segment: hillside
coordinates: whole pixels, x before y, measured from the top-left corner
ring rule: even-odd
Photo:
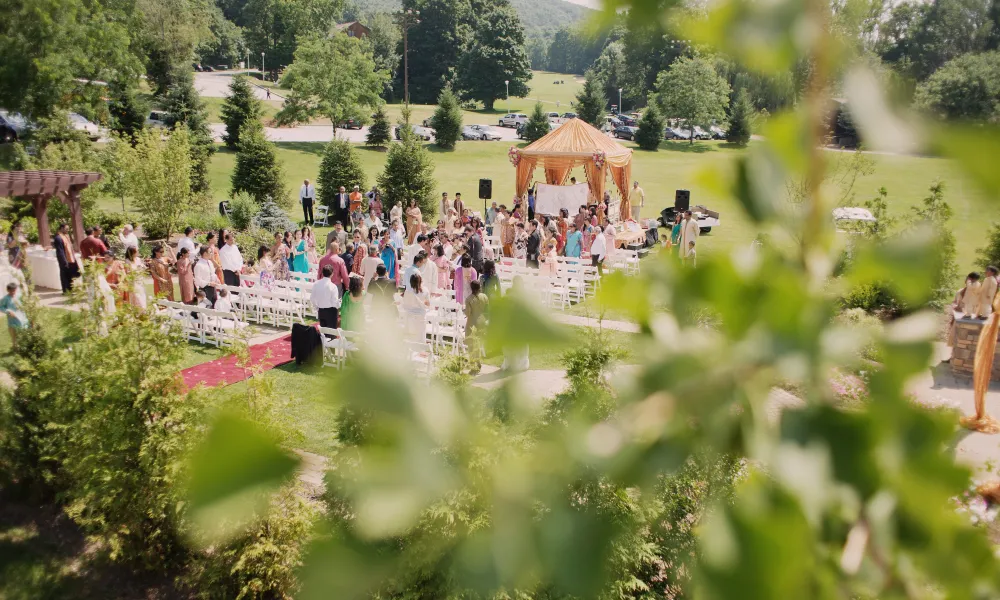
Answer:
[[[569,25],[582,21],[593,12],[591,9],[565,0],[511,0],[511,4],[519,12],[527,37],[549,37],[562,26]],[[400,0],[354,0],[350,5],[345,16],[355,18],[361,14],[380,11],[389,12],[398,10],[401,4]]]

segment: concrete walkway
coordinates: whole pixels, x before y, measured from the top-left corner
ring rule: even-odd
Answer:
[[[638,333],[640,330],[638,324],[624,321],[594,319],[594,318],[558,313],[554,313],[552,318],[556,321],[567,325],[600,328],[630,333]]]

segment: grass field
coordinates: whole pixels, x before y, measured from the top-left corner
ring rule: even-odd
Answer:
[[[718,193],[703,174],[710,168],[726,169],[740,151],[718,142],[699,142],[692,146],[683,142],[663,142],[658,152],[636,151],[633,162],[633,176],[645,190],[648,199],[643,215],[654,216],[663,208],[672,204],[675,189],[690,189],[693,204],[703,204],[721,212],[722,226],[702,238],[702,252],[715,252],[747,247],[758,233],[732,198]],[[957,238],[960,270],[971,269],[976,247],[980,246],[994,215],[976,189],[958,173],[952,164],[944,159],[910,156],[874,155],[875,173],[860,178],[854,188],[856,205],[873,196],[881,186],[887,188],[891,214],[906,214],[926,196],[930,185],[937,180],[945,181],[945,197],[955,211],[952,226]],[[455,151],[442,151],[432,144],[427,145],[434,158],[438,190],[461,193],[474,205],[480,177],[493,179],[494,199],[509,203],[514,191],[514,170],[507,159],[508,143],[467,141],[459,143]],[[323,145],[311,143],[279,143],[279,154],[285,166],[287,181],[296,189],[303,178],[316,179]],[[213,158],[210,173],[213,193],[220,198],[228,194],[235,154],[221,150]],[[367,185],[373,185],[384,165],[385,153],[360,147],[360,153],[368,175]],[[297,208],[292,210],[293,218],[299,218]],[[575,175],[582,180],[582,170],[578,169]]]

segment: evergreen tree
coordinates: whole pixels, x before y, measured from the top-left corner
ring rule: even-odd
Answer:
[[[548,118],[540,102],[536,102],[533,111],[524,127],[524,137],[527,141],[532,142],[546,135],[550,132],[550,126]]]
[[[603,123],[607,101],[603,93],[601,83],[593,72],[588,72],[584,86],[576,96],[576,111],[579,118],[596,127],[600,127]]]
[[[259,120],[262,113],[261,102],[256,96],[248,78],[244,75],[238,74],[232,78],[229,88],[230,94],[224,101],[221,111],[221,118],[226,127],[226,132],[222,138],[229,149],[237,149],[240,138],[240,131],[245,122]]]
[[[741,146],[745,146],[749,142],[751,135],[751,122],[754,110],[753,105],[745,88],[741,88],[737,93],[730,110],[730,125],[726,137],[728,142]]]
[[[208,118],[204,103],[193,86],[193,75],[188,70],[182,70],[161,100],[165,109],[169,113],[172,125],[183,122],[190,132],[191,150],[193,165],[191,175],[193,192],[206,192],[209,188],[207,174],[209,161],[214,151],[214,143],[208,124]]]
[[[391,142],[391,127],[384,105],[380,104],[374,114],[373,122],[370,126],[366,138],[366,145],[376,147],[385,147]]]
[[[284,209],[283,209],[274,202],[267,201],[262,204],[259,211],[253,218],[253,224],[260,228],[273,233],[277,232],[290,231],[296,228],[295,223],[291,221]]]
[[[636,134],[636,141],[641,149],[651,151],[657,150],[664,136],[665,121],[655,106],[651,104],[647,108],[639,122]]]
[[[131,88],[124,84],[111,84],[110,89],[110,99],[108,107],[111,118],[110,126],[111,130],[124,136],[134,143],[137,135],[144,128],[148,107]]]
[[[474,23],[475,30],[469,48],[463,53],[457,69],[458,86],[462,93],[463,98],[477,100],[483,103],[486,110],[492,110],[497,99],[504,99],[509,86],[509,94],[518,97],[525,97],[529,92],[528,83],[531,78],[531,67],[525,44],[523,27],[517,13],[506,0],[493,0],[483,14],[477,14]]]
[[[326,145],[320,167],[317,183],[317,191],[320,202],[332,208],[334,197],[341,185],[349,190],[356,184],[363,190],[367,188],[367,178],[359,154],[354,145],[344,139],[334,139]]]
[[[260,204],[271,200],[283,206],[288,204],[288,190],[285,184],[282,164],[277,160],[275,145],[266,139],[262,125],[256,121],[247,121],[241,129],[235,167],[231,178],[233,195],[239,192],[247,192]]]
[[[405,207],[411,198],[416,200],[423,214],[430,215],[436,212],[433,195],[435,190],[434,167],[429,151],[413,136],[408,136],[399,143],[392,145],[389,149],[383,173],[377,177],[378,186],[383,191],[383,201],[388,206],[400,201]]]
[[[440,147],[446,149],[453,149],[461,136],[462,124],[462,113],[457,98],[449,86],[443,89],[438,99],[438,107],[431,119],[431,126],[435,131],[435,143]]]

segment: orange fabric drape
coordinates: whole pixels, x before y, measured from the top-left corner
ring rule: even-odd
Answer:
[[[586,176],[589,188],[593,197],[599,201],[603,197],[605,180],[606,166],[598,170],[594,161],[590,159],[584,166]]]
[[[622,166],[611,166],[610,169],[612,179],[619,191],[621,197],[620,210],[620,217],[623,222],[631,218],[629,182],[631,178],[631,163],[629,162]]]
[[[526,158],[522,157],[516,167],[516,194],[519,198],[523,198],[526,194],[528,189],[532,174],[536,165],[536,159],[532,158]]]
[[[547,162],[544,170],[545,172],[546,183],[553,185],[563,185],[573,165],[566,165],[550,166],[548,162]]]
[[[985,402],[991,376],[998,333],[1000,329],[1000,313],[996,312],[1000,294],[993,299],[994,312],[989,317],[980,333],[974,361],[974,373],[973,377],[974,389],[975,415],[971,417],[963,417],[960,421],[963,427],[984,433],[1000,433],[1000,422],[986,413]]]

